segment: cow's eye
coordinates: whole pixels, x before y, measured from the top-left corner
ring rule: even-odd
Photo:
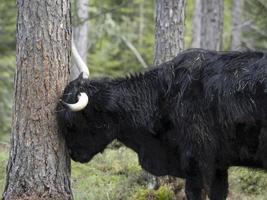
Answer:
[[[103,126],[104,125],[100,123],[96,123],[95,126],[95,128],[102,128]]]

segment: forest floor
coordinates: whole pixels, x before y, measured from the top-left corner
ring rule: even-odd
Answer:
[[[102,154],[97,155],[89,164],[81,164],[72,162],[72,176],[71,181],[75,200],[137,200],[170,200],[172,199],[179,200],[183,198],[174,198],[173,193],[164,187],[155,192],[146,189],[147,187],[147,181],[145,176],[138,163],[138,159],[135,153],[123,146],[117,149],[108,149]],[[259,171],[242,168],[231,168],[229,174],[230,190],[228,200],[267,200],[267,173]],[[5,168],[8,158],[8,151],[6,147],[0,147],[0,192],[2,193],[4,187],[5,177]],[[183,190],[182,192],[176,196],[182,196]]]

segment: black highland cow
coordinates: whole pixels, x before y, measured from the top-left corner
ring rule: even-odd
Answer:
[[[186,195],[189,200],[196,200],[201,199],[201,189],[207,189],[210,200],[226,200],[228,189],[227,171],[230,166],[243,166],[267,169],[267,59],[266,54],[259,52],[217,52],[198,49],[191,49],[180,54],[172,60],[141,74],[125,78],[111,80],[107,79],[93,80],[81,76],[69,84],[64,91],[58,114],[58,119],[61,130],[66,139],[71,158],[75,161],[84,163],[89,161],[98,153],[103,151],[108,144],[117,139],[137,153],[142,167],[156,176],[169,175],[186,178]]]

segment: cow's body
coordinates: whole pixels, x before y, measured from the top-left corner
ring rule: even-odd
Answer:
[[[165,63],[142,74],[128,78],[109,80],[99,80],[91,81],[79,78],[67,86],[63,96],[64,101],[70,103],[77,101],[77,93],[86,92],[89,98],[89,103],[83,111],[75,112],[65,109],[59,113],[59,123],[65,135],[72,159],[81,162],[87,162],[96,154],[104,149],[113,139],[117,139],[135,151],[138,155],[141,166],[148,171],[156,175],[169,175],[186,178],[186,194],[189,199],[201,199],[201,189],[208,188],[210,200],[226,199],[228,187],[227,176],[227,169],[231,166],[244,166],[267,169],[267,59],[265,54],[258,52],[249,52],[245,53],[235,52],[218,53],[199,49],[195,49],[184,52],[169,62]]]

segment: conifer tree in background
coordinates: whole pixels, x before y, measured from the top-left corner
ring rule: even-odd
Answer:
[[[193,34],[192,43],[192,47],[197,48],[201,48],[213,50],[222,50],[223,38],[223,23],[224,19],[223,15],[224,5],[224,1],[222,0],[216,0],[218,1],[210,0],[202,0],[200,1],[196,0],[195,3],[195,8],[193,20],[193,24],[198,24],[198,26],[193,26],[192,31],[193,31],[192,36]]]
[[[7,169],[6,187],[3,195],[3,199],[8,200],[25,199],[44,200],[68,200],[72,199],[72,195],[69,178],[70,172],[70,162],[64,140],[58,131],[56,120],[56,106],[63,89],[67,82],[70,57],[71,24],[70,23],[70,7],[69,0],[57,1],[49,0],[45,1],[41,0],[32,1],[28,0],[18,0],[17,37],[17,64],[14,88],[14,103],[13,108],[10,156]]]
[[[154,60],[154,64],[157,65],[167,61],[171,59],[179,53],[184,47],[184,28],[185,12],[185,8],[186,0],[157,0],[156,5],[156,14],[155,37],[155,45]]]
[[[201,29],[201,48],[203,48],[213,50],[218,50],[216,51],[222,50],[223,40],[223,26],[224,16],[223,12],[224,8],[224,0],[219,0],[215,1],[213,0],[203,0],[202,3],[201,10],[202,8]]]

